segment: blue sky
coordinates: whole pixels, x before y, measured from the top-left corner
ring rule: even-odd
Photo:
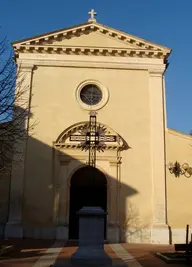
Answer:
[[[168,127],[187,133],[192,129],[192,107],[191,103],[192,95],[192,65],[191,67],[192,58],[192,0],[139,0],[135,1],[131,0],[99,0],[95,1],[91,0],[75,0],[71,1],[63,0],[35,0],[31,1],[27,0],[7,0],[1,2],[1,9],[0,24],[2,25],[1,34],[6,34],[9,40],[13,41],[39,34],[85,22],[88,20],[88,12],[92,7],[98,12],[97,21],[104,24],[143,38],[166,46],[172,48],[172,53],[169,59],[170,64],[166,74],[166,87],[167,107]]]

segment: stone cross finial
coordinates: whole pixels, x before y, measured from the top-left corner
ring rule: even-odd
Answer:
[[[97,15],[97,11],[96,13],[94,9],[91,9],[91,11],[87,13],[91,16],[90,17],[88,21],[91,22],[96,22],[95,16]]]

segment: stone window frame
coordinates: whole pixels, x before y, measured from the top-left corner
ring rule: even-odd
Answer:
[[[98,81],[94,80],[88,80],[84,81],[77,86],[75,94],[76,95],[76,99],[77,101],[84,110],[89,110],[89,111],[93,110],[95,111],[100,109],[104,107],[107,103],[109,99],[109,91],[107,87]],[[86,104],[81,100],[80,93],[82,89],[83,88],[88,85],[94,85],[96,86],[101,90],[102,94],[102,98],[100,102],[94,105],[88,105]]]

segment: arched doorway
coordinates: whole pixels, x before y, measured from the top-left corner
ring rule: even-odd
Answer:
[[[75,172],[71,179],[70,190],[70,199],[69,222],[69,239],[78,239],[78,218],[76,214],[83,206],[98,206],[107,211],[107,181],[105,175],[100,171],[93,167],[87,166],[79,169]],[[104,237],[106,237],[106,217],[105,222]]]

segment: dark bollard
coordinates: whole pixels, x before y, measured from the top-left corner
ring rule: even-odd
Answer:
[[[75,253],[71,257],[70,261],[63,260],[51,266],[52,267],[94,267],[127,267],[128,265],[118,259],[113,259],[106,254],[104,250],[104,221],[106,214],[100,207],[84,207],[78,212],[79,220],[79,247]]]
[[[79,247],[77,251],[72,255],[71,261],[73,265],[108,265],[112,265],[112,259],[105,253],[104,248],[104,220],[106,213],[99,207],[84,207],[78,212],[79,220]]]

